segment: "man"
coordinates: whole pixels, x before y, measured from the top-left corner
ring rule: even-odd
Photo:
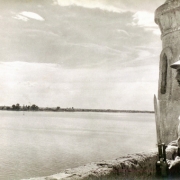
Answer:
[[[168,145],[167,150],[171,151],[174,156],[174,160],[167,160],[167,161],[169,165],[169,172],[171,177],[180,177],[180,117],[179,115],[179,119],[178,134],[178,139],[174,141],[173,141]],[[178,60],[178,61],[171,65],[170,67],[176,69],[177,73],[175,78],[177,81],[180,87],[180,60]]]
[[[167,162],[169,166],[169,177],[172,178],[178,178],[179,180],[180,174],[180,157],[179,150],[178,150],[180,146],[180,136],[176,141],[172,141],[168,146],[166,150],[169,151],[171,151],[172,155],[173,153],[174,160],[167,160]]]
[[[180,87],[180,60],[176,62],[169,67],[173,68],[177,70],[177,73],[176,77],[175,77]]]

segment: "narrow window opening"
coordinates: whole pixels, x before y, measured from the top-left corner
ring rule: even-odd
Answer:
[[[161,85],[161,94],[165,94],[166,93],[167,79],[167,64],[168,66],[167,60],[167,56],[164,54],[162,61],[162,70]]]

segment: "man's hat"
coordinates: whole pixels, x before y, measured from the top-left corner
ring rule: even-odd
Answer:
[[[178,60],[178,61],[174,63],[171,65],[169,66],[172,68],[176,69],[180,69],[180,60]]]

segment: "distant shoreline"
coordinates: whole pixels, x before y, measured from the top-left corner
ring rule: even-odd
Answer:
[[[70,110],[62,109],[62,111],[78,112],[97,112],[112,113],[154,113],[154,111],[147,111],[133,110],[120,110],[106,109],[78,109]]]
[[[0,110],[13,111],[42,111],[47,112],[45,111],[50,112],[48,111],[57,112],[96,112],[113,113],[154,113],[154,111],[140,110],[122,110],[106,109],[92,109],[72,108],[74,107],[70,108],[65,108],[55,107],[57,108],[51,107],[45,107],[47,108],[38,107],[38,109],[33,109],[35,110],[29,109],[24,109],[26,108],[19,106],[21,107],[17,110],[18,109],[13,109],[12,107],[8,106],[0,106]]]

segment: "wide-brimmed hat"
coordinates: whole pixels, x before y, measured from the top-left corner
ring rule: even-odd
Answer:
[[[180,60],[178,60],[178,61],[174,63],[171,65],[169,66],[172,68],[176,69],[180,69]]]

